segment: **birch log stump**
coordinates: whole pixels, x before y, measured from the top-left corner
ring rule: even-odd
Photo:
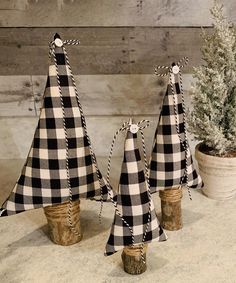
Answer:
[[[167,189],[159,192],[159,193],[161,200],[161,205],[162,217],[161,224],[164,229],[172,231],[181,229],[183,225],[182,222],[182,212],[181,207],[182,191],[182,187],[174,187],[176,188]]]
[[[146,262],[146,258],[147,244],[144,244],[143,249],[144,262],[141,255],[141,251],[142,247],[141,245],[139,246],[131,247],[133,246],[128,246],[123,249],[122,255],[122,259],[124,267],[124,271],[128,273],[133,275],[137,275],[142,273],[146,271],[147,267]]]
[[[68,220],[68,216],[69,202],[47,207],[44,208],[44,212],[48,222],[49,230],[49,234],[52,241],[57,244],[64,246],[71,245],[76,243],[80,241],[82,237],[80,226],[80,219],[79,215],[80,211],[80,202],[81,201],[77,200],[72,202],[71,213],[71,221],[73,226],[73,230],[70,226]]]

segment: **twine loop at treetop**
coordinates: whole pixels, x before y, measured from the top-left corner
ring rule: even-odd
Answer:
[[[188,57],[185,56],[176,63],[172,63],[172,65],[171,66],[159,65],[155,67],[154,71],[157,76],[162,77],[170,75],[172,72],[173,74],[173,66],[179,66],[177,67],[181,68],[185,67],[188,63],[189,61]],[[159,71],[161,70],[168,70],[168,71],[163,73]]]
[[[55,35],[55,37],[58,36],[58,37],[54,39],[55,40],[49,42],[49,57],[51,58],[55,52],[55,48],[58,47],[62,47],[66,45],[79,45],[80,43],[80,41],[76,39],[62,40],[59,38],[59,35]],[[57,39],[59,44],[57,46]]]

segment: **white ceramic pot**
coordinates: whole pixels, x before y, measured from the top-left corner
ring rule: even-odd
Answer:
[[[236,195],[236,157],[219,157],[208,155],[199,151],[199,146],[202,144],[198,144],[195,149],[195,157],[198,162],[199,172],[202,178],[204,183],[204,187],[202,189],[204,194],[210,198],[218,200],[224,200],[232,198]]]

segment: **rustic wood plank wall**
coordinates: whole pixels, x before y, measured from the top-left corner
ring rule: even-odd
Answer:
[[[168,0],[94,0],[6,0],[1,0],[1,9],[0,13],[1,19],[1,25],[5,27],[36,27],[50,27],[81,26],[85,27],[90,26],[173,26],[211,26],[211,20],[209,17],[209,10],[212,6],[214,0],[176,0],[174,1]],[[226,8],[226,14],[232,21],[236,20],[235,10],[236,4],[234,0],[222,0]]]
[[[184,84],[187,99],[190,91],[192,79],[192,67],[201,64],[201,25],[211,30],[212,22],[210,18],[209,9],[213,4],[213,0],[128,0],[28,0],[0,0],[0,157],[4,159],[18,159],[26,157],[37,121],[37,117],[41,103],[49,61],[48,54],[48,43],[52,38],[53,34],[57,32],[65,39],[76,38],[81,40],[80,46],[67,48],[86,116],[91,136],[97,156],[107,156],[112,136],[117,127],[131,115],[137,120],[146,117],[154,121],[151,128],[147,131],[147,144],[150,151],[154,131],[167,81],[156,77],[152,73],[156,64],[167,64],[184,56],[188,56],[190,60],[189,66],[184,69]],[[236,22],[236,2],[232,0],[224,0],[225,12],[230,21]],[[114,155],[120,155],[122,150],[120,144]]]

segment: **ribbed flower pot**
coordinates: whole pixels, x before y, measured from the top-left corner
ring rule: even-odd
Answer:
[[[210,198],[218,200],[226,200],[231,198],[236,195],[236,157],[220,157],[216,156],[208,155],[200,151],[199,148],[201,148],[201,143],[196,146],[195,151],[195,157],[198,162],[199,172],[202,178],[204,183],[204,187],[202,189],[203,193]]]

